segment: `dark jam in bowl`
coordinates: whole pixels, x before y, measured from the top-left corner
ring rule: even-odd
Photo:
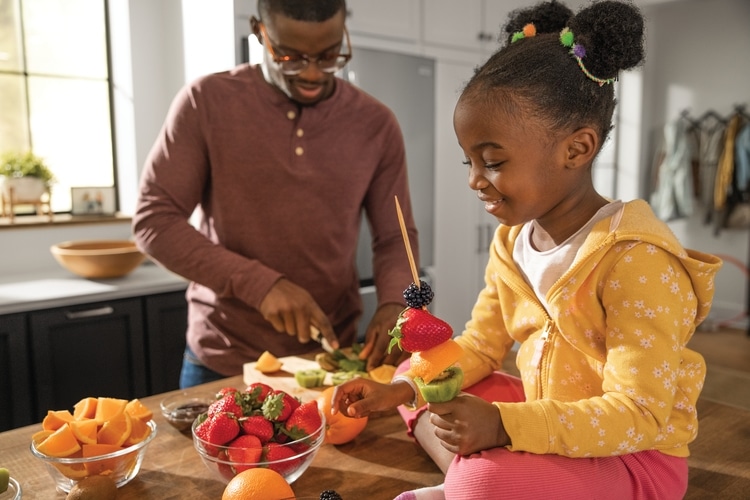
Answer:
[[[195,402],[193,403],[187,403],[172,409],[166,417],[170,424],[179,430],[183,432],[190,429],[196,417],[202,413],[207,412],[209,404]]]

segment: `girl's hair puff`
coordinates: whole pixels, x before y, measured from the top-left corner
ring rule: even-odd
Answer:
[[[629,0],[604,0],[593,3],[571,16],[571,11],[559,2],[553,0],[540,3],[530,8],[513,11],[503,29],[506,35],[506,43],[479,68],[464,89],[461,99],[481,100],[501,107],[512,113],[522,110],[554,130],[573,131],[587,125],[597,130],[603,145],[612,126],[611,122],[615,104],[613,85],[600,85],[587,77],[567,47],[560,42],[560,31],[567,26],[573,33],[575,43],[585,48],[584,64],[590,73],[604,79],[617,77],[620,71],[634,68],[642,62],[644,55],[644,21],[640,12]],[[535,24],[537,34],[511,43],[512,35],[530,21]]]

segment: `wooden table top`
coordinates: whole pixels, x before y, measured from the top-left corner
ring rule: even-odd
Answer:
[[[336,446],[324,444],[309,468],[292,486],[296,495],[317,497],[324,489],[335,489],[346,500],[353,500],[361,498],[391,500],[401,492],[424,486],[436,485],[443,481],[443,475],[429,457],[405,432],[405,425],[396,410],[371,418],[365,430],[353,442]],[[153,411],[158,433],[147,450],[140,472],[132,481],[119,489],[118,500],[139,500],[158,499],[163,500],[220,499],[225,485],[214,478],[195,451],[190,434],[183,434],[171,426],[160,413],[159,401],[173,392],[142,398],[143,403]],[[66,494],[55,491],[54,483],[42,464],[30,452],[31,435],[42,428],[40,423],[0,433],[0,466],[4,467],[22,484],[24,500],[45,500],[64,499]],[[228,386],[244,389],[248,381],[263,381],[275,388],[286,390],[304,401],[314,398],[320,390],[299,388],[292,375],[296,369],[311,366],[314,362],[306,359],[290,357],[283,359],[282,371],[274,375],[264,375],[253,369],[246,369],[245,376],[234,377],[192,388],[196,392],[214,392],[220,388]]]
[[[405,490],[440,484],[444,476],[425,452],[405,434],[405,425],[395,410],[390,413],[371,418],[366,428],[353,442],[341,446],[324,445],[309,468],[292,486],[296,495],[318,497],[323,489],[335,489],[346,500],[390,500]],[[747,457],[747,444],[750,437],[750,411],[726,405],[701,398],[697,405],[700,429],[698,437],[691,447],[689,485],[685,499],[722,498],[745,498],[750,488],[750,470]],[[204,465],[193,447],[191,436],[178,431],[166,422],[159,411],[159,401],[172,392],[141,399],[153,411],[159,432],[149,446],[138,476],[119,490],[118,500],[193,500],[219,500],[224,487]],[[55,491],[54,483],[40,462],[33,457],[29,449],[31,435],[42,427],[40,423],[0,433],[0,466],[7,468],[22,485],[25,500],[62,500],[66,495]],[[282,358],[284,365],[277,375],[264,375],[248,366],[243,375],[189,389],[196,392],[214,392],[224,386],[243,388],[251,381],[263,381],[275,388],[286,390],[305,401],[313,399],[320,390],[300,388],[293,379],[294,370],[315,365],[308,358]]]

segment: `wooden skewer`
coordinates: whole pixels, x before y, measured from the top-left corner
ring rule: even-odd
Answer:
[[[414,259],[408,235],[400,205],[397,196],[395,196],[395,203],[399,222],[411,270],[416,286],[421,289],[420,282],[418,273]]]

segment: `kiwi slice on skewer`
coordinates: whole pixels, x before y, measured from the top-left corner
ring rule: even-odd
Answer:
[[[461,389],[463,378],[463,371],[457,366],[451,366],[442,372],[434,379],[429,384],[425,384],[421,377],[416,377],[414,380],[421,393],[423,399],[427,402],[432,402],[436,403],[449,401],[458,395]]]

